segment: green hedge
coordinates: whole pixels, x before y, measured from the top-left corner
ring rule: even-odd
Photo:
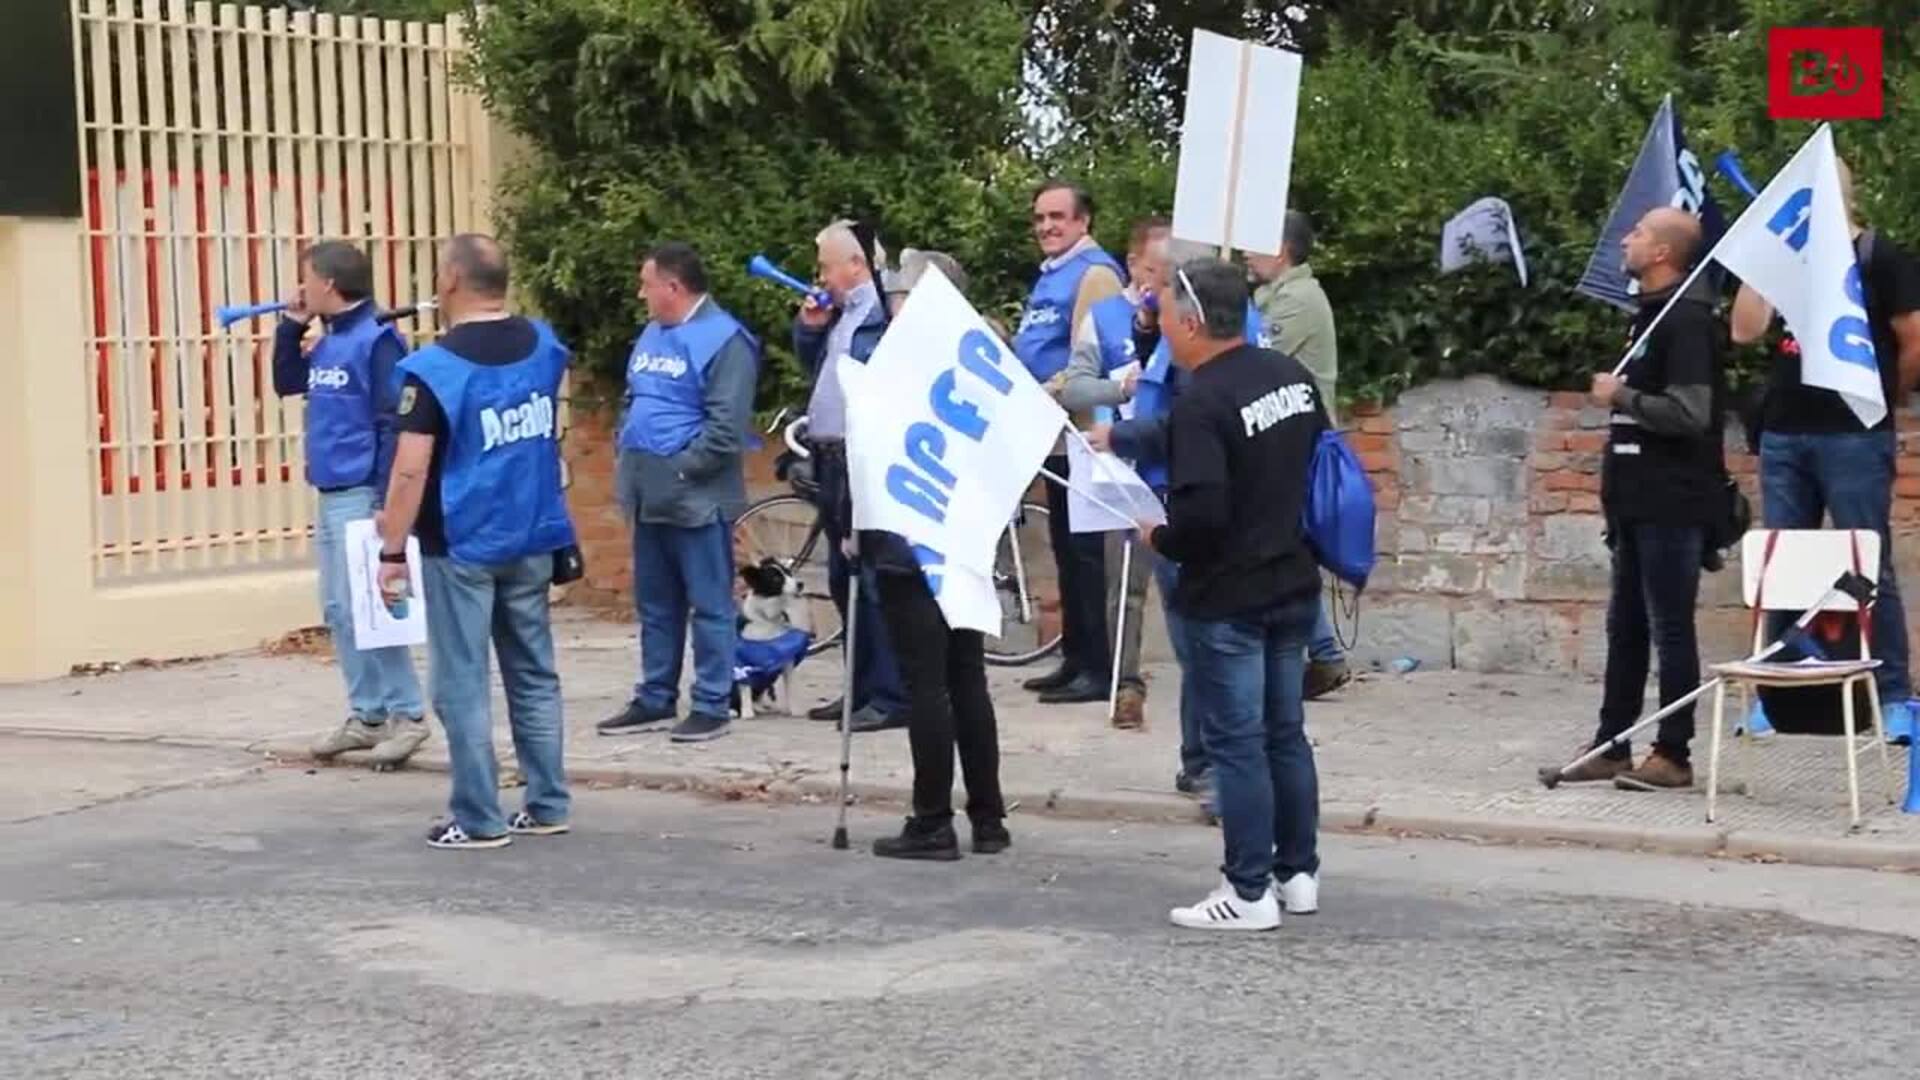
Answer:
[[[1024,294],[1036,257],[1025,219],[1030,186],[1051,171],[1086,181],[1102,207],[1096,232],[1117,249],[1132,217],[1171,208],[1175,131],[1069,114],[1069,138],[1037,148],[1022,80],[1036,6],[1004,0],[528,0],[496,6],[478,34],[475,71],[496,110],[529,137],[539,153],[512,186],[509,236],[531,296],[596,370],[615,374],[641,316],[633,294],[636,256],[660,239],[688,239],[706,253],[720,299],[766,336],[772,358],[760,402],[795,401],[803,388],[785,345],[792,298],[743,274],[745,259],[759,250],[804,275],[818,226],[847,211],[878,216],[890,245],[948,249],[966,265],[981,307],[1009,311]],[[1323,243],[1314,260],[1340,318],[1343,396],[1385,398],[1424,379],[1485,371],[1533,385],[1574,388],[1620,353],[1623,315],[1572,290],[1661,96],[1674,93],[1690,143],[1704,162],[1734,146],[1757,179],[1781,165],[1812,127],[1766,118],[1766,27],[1778,25],[1885,25],[1888,119],[1839,125],[1840,148],[1854,165],[1868,220],[1920,248],[1920,113],[1908,106],[1920,27],[1899,0],[1623,0],[1599,5],[1576,0],[1463,2],[1419,5],[1396,23],[1389,4],[1305,5],[1307,55],[1291,203],[1314,216]],[[1523,289],[1505,264],[1438,275],[1439,230],[1448,217],[1484,194],[1505,197],[1517,213],[1533,281]],[[1240,13],[1171,3],[1154,6],[1168,19],[1193,9],[1239,26]],[[1716,178],[1712,190],[1732,215],[1745,201]],[[1157,51],[1192,29],[1178,24],[1153,31]]]

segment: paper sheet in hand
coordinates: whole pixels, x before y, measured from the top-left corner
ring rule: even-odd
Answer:
[[[1133,530],[1139,521],[1157,525],[1166,523],[1164,508],[1151,489],[1130,466],[1112,454],[1093,452],[1082,440],[1069,438],[1068,443],[1069,471],[1068,512],[1070,531],[1076,533]]]
[[[363,651],[377,648],[423,644],[427,638],[421,556],[417,539],[408,537],[407,548],[411,593],[407,602],[407,618],[396,619],[386,605],[379,588],[379,556],[382,544],[371,518],[347,523],[344,535],[355,647]]]

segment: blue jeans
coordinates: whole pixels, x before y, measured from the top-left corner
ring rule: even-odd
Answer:
[[[1179,701],[1180,747],[1180,771],[1195,779],[1206,775],[1209,768],[1201,722],[1201,711],[1196,682],[1193,675],[1188,623],[1174,608],[1171,601],[1178,578],[1178,564],[1154,552],[1153,570],[1165,619],[1168,638],[1181,673]]]
[[[1830,516],[1836,529],[1872,529],[1880,535],[1882,547],[1878,594],[1870,626],[1872,655],[1883,662],[1875,676],[1883,702],[1905,702],[1912,694],[1906,621],[1891,556],[1890,511],[1895,475],[1896,436],[1890,431],[1826,434],[1763,433],[1760,456],[1763,520],[1768,529],[1814,529],[1822,527],[1823,514]],[[1796,615],[1780,612],[1770,623],[1776,637]]]
[[[389,717],[419,719],[425,715],[421,689],[408,648],[399,646],[362,651],[355,646],[344,534],[348,523],[373,517],[375,496],[373,487],[359,487],[336,492],[319,492],[319,513],[314,536],[323,616],[348,693],[350,715],[363,721],[380,722]]]
[[[877,574],[863,560],[859,568],[860,586],[856,617],[852,680],[852,708],[857,711],[870,706],[890,715],[904,714],[908,703],[904,681],[891,644],[891,629],[884,623]],[[829,591],[845,626],[853,567],[831,535],[822,535],[829,547],[828,560]]]
[[[1326,606],[1326,594],[1323,593],[1316,619],[1314,623],[1308,648],[1308,660],[1321,663],[1338,663],[1345,660],[1345,655],[1338,642],[1333,625]]]
[[[542,823],[566,822],[571,805],[564,774],[562,701],[549,616],[548,591],[552,576],[552,555],[543,554],[500,566],[474,566],[443,557],[426,558],[424,567],[433,705],[446,731],[451,764],[453,817],[470,836],[491,837],[507,832],[498,796],[497,765],[493,748],[488,645],[498,658],[516,759],[526,782],[525,810]]]
[[[729,716],[737,629],[733,586],[734,566],[730,523],[720,519],[697,529],[635,522],[633,537],[634,581],[637,614],[640,624],[642,679],[635,685],[635,700],[652,713],[672,713],[676,708],[690,623],[695,667],[690,709],[698,715]]]
[[[1257,899],[1274,880],[1318,871],[1317,841],[1318,789],[1313,752],[1305,734],[1302,694],[1306,648],[1319,603],[1317,596],[1286,603],[1254,615],[1226,621],[1188,620],[1191,667],[1225,843],[1224,875],[1244,899]]]

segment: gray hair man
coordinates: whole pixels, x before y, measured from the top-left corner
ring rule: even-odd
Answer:
[[[1191,373],[1189,386],[1173,405],[1170,422],[1168,524],[1141,531],[1153,548],[1180,567],[1172,605],[1186,623],[1188,652],[1225,846],[1224,881],[1197,904],[1170,911],[1174,924],[1194,929],[1263,930],[1279,926],[1282,909],[1303,914],[1317,909],[1317,773],[1305,731],[1301,691],[1307,640],[1319,609],[1320,574],[1299,527],[1315,445],[1330,424],[1310,372],[1294,358],[1245,342],[1246,280],[1241,270],[1219,259],[1183,263],[1160,304],[1160,325],[1174,362]]]

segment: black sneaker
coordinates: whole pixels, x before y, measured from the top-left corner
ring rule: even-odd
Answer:
[[[1205,790],[1207,786],[1206,773],[1193,773],[1183,769],[1176,774],[1174,784],[1175,790],[1184,795],[1194,796]]]
[[[1048,674],[1026,680],[1022,685],[1025,690],[1040,693],[1057,689],[1075,680],[1079,674],[1072,666],[1063,663],[1060,667]]]
[[[564,834],[570,831],[570,824],[564,821],[556,822],[541,822],[530,813],[524,810],[515,813],[508,821],[509,832],[515,834],[542,836],[550,836]]]
[[[834,722],[840,719],[843,711],[844,703],[842,698],[836,698],[809,709],[806,715],[809,720],[828,722]]]
[[[476,837],[469,834],[455,821],[450,820],[436,826],[428,832],[427,841],[431,847],[448,850],[482,850],[502,848],[511,844],[512,836],[509,832],[489,837]]]
[[[888,712],[870,705],[854,713],[851,722],[852,733],[868,733],[907,727],[907,721],[903,711]]]
[[[673,711],[655,711],[647,708],[636,698],[630,702],[621,713],[598,723],[596,729],[600,735],[622,735],[654,731],[671,725],[676,718]]]
[[[997,854],[1009,848],[1012,842],[1010,833],[1000,819],[973,821],[971,831],[973,852],[977,854]]]
[[[909,816],[900,836],[877,839],[872,846],[873,853],[878,857],[912,860],[953,861],[961,858],[957,836],[950,819],[933,821]]]
[[[670,740],[679,743],[705,742],[729,734],[732,718],[722,715],[710,715],[694,713],[671,729]]]

